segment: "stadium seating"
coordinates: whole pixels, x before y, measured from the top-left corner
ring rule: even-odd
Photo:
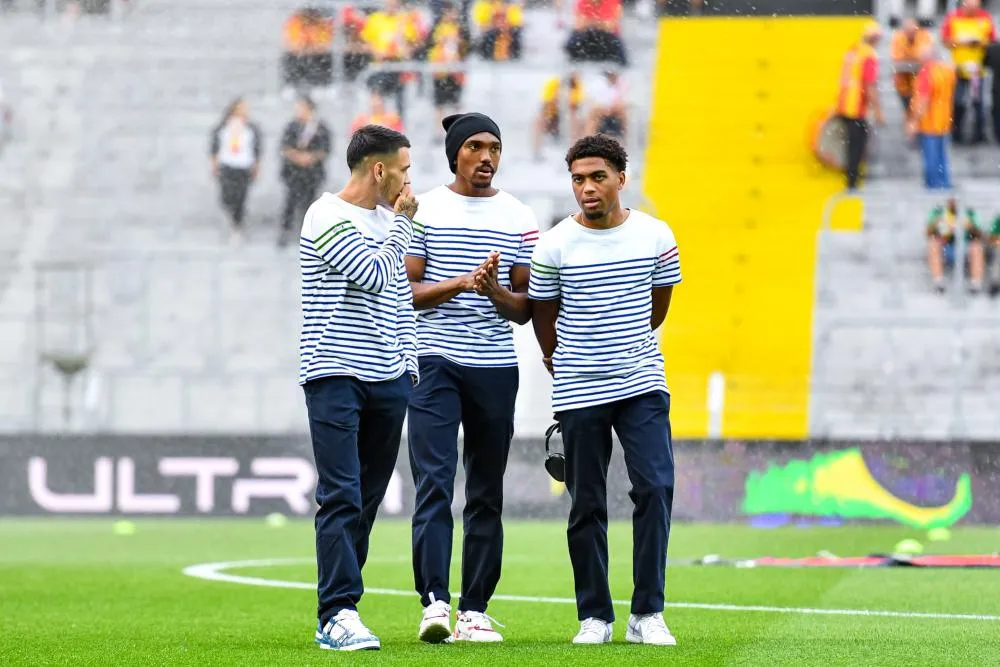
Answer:
[[[931,195],[912,183],[883,180],[866,189],[864,230],[858,233],[829,231],[821,233],[817,307],[815,311],[810,432],[817,435],[855,436],[988,437],[1000,424],[989,398],[997,389],[997,371],[1000,364],[1000,341],[997,302],[983,296],[966,296],[961,288],[942,295],[933,294],[926,263],[924,227],[931,207],[942,203],[942,195]],[[960,194],[963,201],[991,219],[1000,209],[993,186],[988,182],[980,184],[967,183]]]
[[[0,207],[23,222],[0,231],[0,281],[18,275],[21,311],[3,308],[4,378],[21,378],[21,383],[4,382],[20,400],[4,401],[4,429],[62,426],[63,384],[51,367],[36,368],[35,359],[50,347],[92,347],[91,370],[75,385],[71,400],[80,415],[79,427],[143,430],[289,431],[303,428],[301,397],[295,386],[298,313],[297,261],[294,252],[274,249],[282,193],[277,177],[276,141],[292,110],[279,96],[280,25],[297,2],[239,4],[149,0],[121,24],[86,16],[71,30],[59,22],[41,24],[33,13],[12,14],[0,23],[0,41],[17,49],[3,74],[10,100],[20,102],[15,140],[1,162]],[[500,184],[530,202],[544,225],[570,207],[572,199],[559,151],[553,147],[544,165],[530,160],[531,119],[544,79],[566,67],[560,43],[544,37],[556,24],[552,12],[531,10],[525,58],[518,64],[471,62],[465,107],[488,110],[503,126],[508,147]],[[249,244],[228,245],[207,164],[207,136],[226,103],[238,94],[246,96],[265,137],[265,164],[249,199]],[[56,260],[76,261],[93,268],[93,330],[89,344],[32,330],[32,264]],[[414,139],[415,186],[427,189],[451,176],[432,138],[433,114],[427,99],[409,104],[408,131]],[[347,125],[361,96],[338,90],[336,102],[320,99],[320,111],[336,133],[331,182],[346,176],[341,160]],[[41,305],[48,332],[73,329],[72,316],[57,297]],[[80,274],[39,271],[38,282],[61,294],[84,279]],[[632,147],[634,177],[641,172],[644,118],[636,115]],[[648,84],[637,76],[632,88],[638,101],[648,98]],[[40,380],[39,396],[25,398],[26,377]],[[551,415],[543,408],[531,428],[545,428]],[[24,167],[30,165],[41,182],[27,182]],[[652,32],[636,28],[636,39],[652,40]],[[534,341],[521,335],[522,346],[533,352]]]
[[[17,113],[14,140],[0,156],[0,429],[60,428],[63,385],[54,370],[35,361],[44,348],[66,346],[76,311],[54,296],[43,298],[40,318],[57,334],[52,340],[35,329],[34,284],[81,300],[82,274],[32,273],[35,263],[69,259],[93,266],[93,368],[71,390],[78,428],[136,431],[300,431],[304,426],[301,396],[295,386],[298,315],[297,263],[294,252],[275,249],[280,198],[275,141],[291,110],[279,95],[280,26],[296,2],[204,3],[193,0],[147,0],[122,24],[85,16],[71,32],[56,24],[43,25],[30,13],[0,19],[0,39],[11,56],[0,63],[5,90]],[[867,241],[891,228],[898,237],[917,208],[922,222],[928,201],[896,194],[906,184],[875,183],[866,199],[866,226],[860,234],[824,233],[821,241],[820,288],[815,317],[809,428],[826,435],[884,428],[890,410],[873,408],[890,400],[902,433],[923,419],[947,423],[949,351],[939,354],[940,368],[913,364],[922,356],[899,360],[890,375],[872,375],[868,360],[887,358],[872,350],[892,348],[876,326],[835,329],[830,323],[842,313],[866,312],[942,320],[948,315],[966,322],[967,365],[996,363],[997,351],[981,340],[972,322],[988,307],[983,300],[959,305],[927,293],[919,228],[900,243],[895,271],[860,252],[878,253]],[[465,107],[490,110],[504,129],[507,149],[500,184],[532,204],[543,226],[573,204],[557,147],[550,148],[542,165],[530,161],[530,120],[544,79],[565,66],[560,42],[549,38],[556,20],[548,10],[530,9],[520,63],[471,63]],[[208,132],[227,100],[245,94],[265,136],[265,163],[249,202],[250,242],[235,247],[227,242],[206,160]],[[633,184],[629,204],[641,204],[637,178],[644,172],[646,131],[656,34],[652,25],[626,18],[634,73],[627,77],[636,111],[630,145]],[[448,178],[440,147],[431,143],[433,116],[427,99],[409,105],[408,129],[413,137],[418,191]],[[535,434],[549,424],[547,379],[530,356],[535,350],[529,329],[520,329],[517,336],[526,358],[517,428]],[[359,100],[340,91],[334,100],[319,100],[321,113],[335,131],[332,181],[341,179],[345,129]],[[916,177],[916,155],[884,140],[875,174],[887,178]],[[761,391],[757,377],[730,378],[762,404],[784,401],[773,384]],[[982,152],[955,155],[955,174],[960,177],[983,173]],[[882,403],[868,401],[869,421],[853,419],[851,403],[889,386]],[[934,349],[945,350],[954,337],[937,328],[912,334]],[[962,414],[975,412],[976,388],[963,393]],[[892,124],[894,100],[887,74],[882,84]]]
[[[734,437],[799,437],[814,430],[823,412],[817,386],[822,383],[819,345],[808,348],[811,331],[819,335],[822,329],[812,294],[816,260],[813,238],[824,201],[843,187],[842,177],[816,168],[806,149],[808,119],[832,108],[842,52],[839,47],[825,55],[804,45],[841,39],[844,49],[858,37],[861,23],[855,19],[741,20],[722,18],[698,24],[680,19],[662,29],[649,160],[646,191],[687,245],[685,275],[690,282],[677,299],[664,340],[668,355],[668,374],[676,391],[675,432],[688,436],[705,435],[708,426],[707,383],[710,372],[721,371],[728,377],[722,432]],[[919,177],[919,157],[902,138],[902,113],[892,89],[890,68],[884,67],[881,83],[888,124],[880,133],[873,177],[891,180],[873,184],[871,207],[897,190],[906,199]],[[953,152],[956,178],[967,181],[996,172],[995,147]],[[926,317],[941,305],[933,301],[920,311],[927,285],[919,271],[901,278],[912,295],[915,311]],[[756,56],[733,62],[715,52],[708,57],[695,46],[713,38]],[[844,412],[833,419],[832,433],[850,433],[855,426]],[[859,287],[851,275],[848,283],[862,300],[879,300],[877,288]],[[920,205],[889,210],[891,220],[912,215]],[[836,355],[830,363],[858,370],[853,357]],[[714,103],[708,89],[726,88],[726,104]],[[921,244],[912,259],[919,269],[925,255]],[[908,308],[909,299],[899,295],[900,309]],[[824,261],[840,266],[836,252]],[[946,331],[924,335],[948,339]],[[930,205],[914,220],[924,220]],[[918,221],[915,242],[921,243]]]

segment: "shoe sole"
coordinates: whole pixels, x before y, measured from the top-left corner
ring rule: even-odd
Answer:
[[[316,632],[315,642],[319,647],[320,649],[327,650],[353,651],[362,650],[380,650],[380,640],[373,640],[346,647],[336,647],[323,640],[320,634]]]
[[[659,644],[653,644],[649,642],[644,642],[641,636],[630,633],[626,633],[626,642],[634,644],[646,644],[660,646],[676,646],[676,639],[672,637],[670,642]]]
[[[319,646],[319,648],[324,650],[349,651],[380,650],[380,641],[374,641],[362,642],[344,647],[337,647],[325,642],[317,640],[316,642]]]
[[[451,635],[450,629],[441,624],[431,624],[422,631],[418,636],[421,641],[434,644],[441,643],[445,643]]]

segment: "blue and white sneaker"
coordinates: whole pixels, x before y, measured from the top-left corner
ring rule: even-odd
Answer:
[[[363,624],[357,611],[344,609],[323,626],[318,625],[315,636],[315,641],[321,649],[350,651],[361,650],[380,650],[380,640]]]

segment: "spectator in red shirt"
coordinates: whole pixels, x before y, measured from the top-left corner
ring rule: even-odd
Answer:
[[[621,28],[622,0],[577,0],[575,11],[576,25],[566,45],[566,50],[572,62],[590,61],[595,62],[614,62],[627,67],[627,58],[625,48],[620,34]]]
[[[972,105],[974,120],[973,143],[985,142],[985,123],[983,103],[983,63],[987,45],[997,38],[992,16],[980,7],[980,0],[963,0],[958,8],[948,13],[942,27],[942,41],[951,52],[957,75],[952,134],[953,142],[963,143],[964,118],[967,106]]]
[[[358,77],[368,66],[373,58],[368,45],[361,36],[365,23],[364,13],[347,4],[343,9],[341,15],[341,22],[343,26],[344,40],[343,67],[344,75],[347,81],[354,82]]]
[[[306,7],[295,12],[286,21],[284,27],[285,52],[282,63],[284,81],[286,85],[284,96],[290,99],[296,88],[327,87],[332,83],[333,69],[332,45],[334,33],[333,21],[316,8]]]
[[[844,127],[846,134],[846,153],[845,169],[848,189],[854,191],[857,187],[861,165],[865,156],[870,130],[867,120],[870,112],[874,112],[877,124],[883,125],[884,121],[878,91],[878,56],[875,48],[882,36],[881,29],[876,21],[870,21],[865,27],[861,41],[852,46],[845,55],[840,76],[840,88],[837,100],[836,113]]]

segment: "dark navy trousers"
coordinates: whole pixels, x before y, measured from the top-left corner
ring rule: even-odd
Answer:
[[[613,444],[612,429],[622,444],[628,476],[632,487],[629,496],[633,503],[633,575],[634,589],[630,610],[634,614],[662,612],[664,608],[665,570],[675,477],[669,416],[670,395],[658,391],[611,403],[560,412],[556,416],[561,427],[567,467],[566,484],[572,501],[567,534],[569,551],[573,570],[579,620],[594,617],[612,623],[615,618],[608,581],[607,500],[607,476]]]
[[[394,380],[379,382],[365,382],[349,376],[336,376],[310,381],[304,385],[313,449],[318,475],[316,499],[319,506],[315,517],[316,551],[318,575],[318,617],[322,625],[343,609],[355,609],[363,593],[362,570],[368,555],[369,538],[378,508],[385,494],[396,464],[407,405],[413,390],[413,381],[408,373]]]
[[[517,366],[484,368],[458,365],[440,356],[424,356],[419,359],[421,379],[409,404],[408,439],[411,467],[416,490],[415,507],[412,523],[414,585],[425,607],[434,599],[450,602],[449,581],[454,525],[452,507],[458,458],[458,430],[461,423],[464,433],[462,458],[466,476],[466,499],[463,517],[462,583],[459,610],[484,612],[500,578],[503,543],[502,513],[504,476],[512,437],[515,400],[518,387],[518,370]]]

